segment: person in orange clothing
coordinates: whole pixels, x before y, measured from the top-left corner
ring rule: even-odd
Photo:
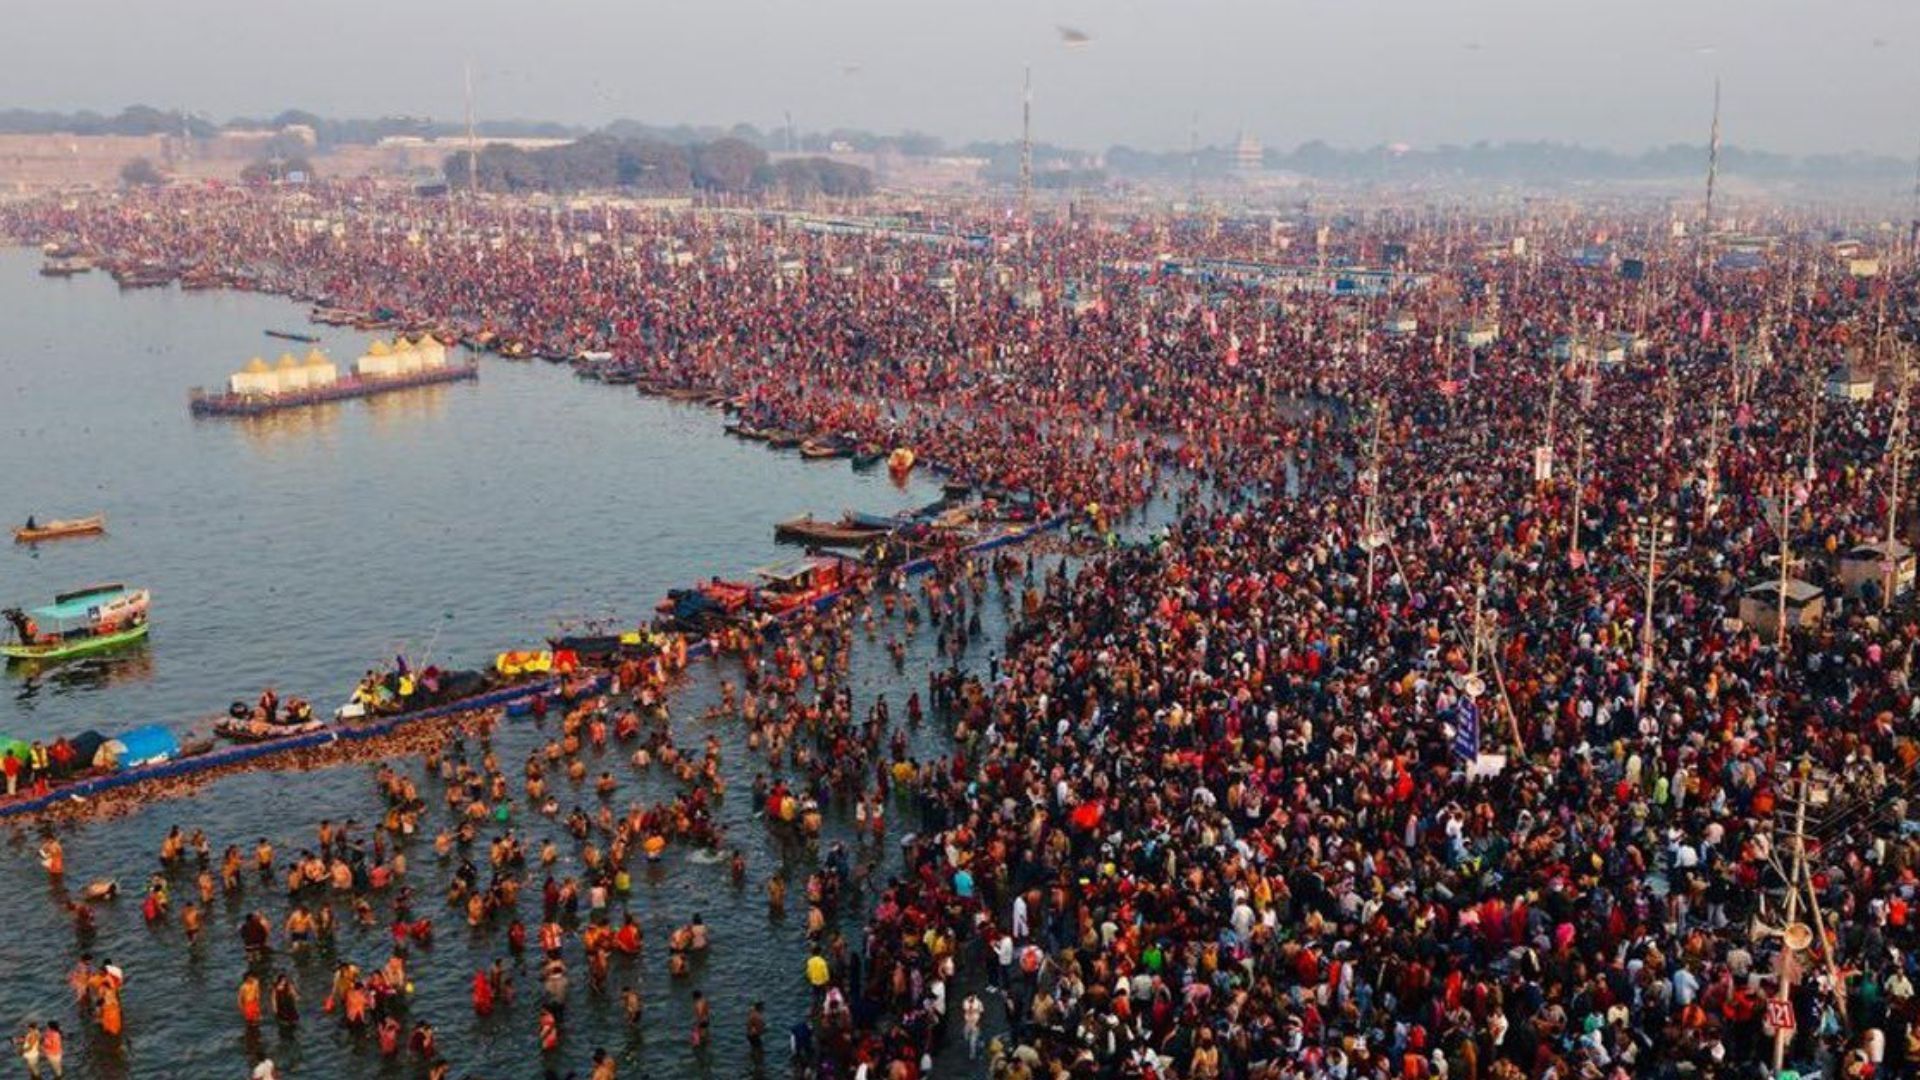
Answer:
[[[94,979],[94,994],[99,1022],[103,1032],[110,1036],[118,1037],[122,1032],[121,992],[124,980],[119,969],[108,959]]]
[[[238,990],[237,1000],[239,1011],[245,1024],[249,1027],[258,1026],[261,1016],[261,989],[258,977],[250,971],[243,979]]]

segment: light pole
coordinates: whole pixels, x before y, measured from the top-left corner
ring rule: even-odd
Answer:
[[[1654,632],[1653,625],[1654,603],[1661,577],[1661,548],[1673,546],[1675,525],[1671,515],[1647,513],[1636,516],[1636,539],[1645,546],[1647,559],[1644,575],[1645,592],[1642,631],[1642,650],[1640,672],[1635,694],[1636,716],[1644,710],[1649,692],[1654,662]]]

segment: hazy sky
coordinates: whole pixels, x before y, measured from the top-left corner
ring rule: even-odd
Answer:
[[[800,128],[922,129],[952,140],[1018,137],[1020,67],[1034,65],[1036,138],[1081,146],[1184,147],[1195,110],[1203,142],[1226,142],[1242,127],[1275,146],[1321,137],[1340,145],[1552,138],[1625,149],[1706,138],[1715,74],[1724,80],[1726,142],[1792,153],[1862,149],[1910,156],[1920,138],[1920,0],[538,0],[64,0],[4,2],[8,62],[0,66],[0,106],[113,110],[135,101],[228,117],[302,106],[328,115],[461,114],[463,60],[474,61],[478,114],[598,124],[623,115],[652,122],[781,124],[786,109]],[[1068,49],[1055,30],[1062,23],[1092,35],[1090,44]]]

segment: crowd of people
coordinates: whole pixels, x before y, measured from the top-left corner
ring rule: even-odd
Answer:
[[[1908,679],[1919,629],[1899,548],[1850,575],[1845,560],[1863,544],[1912,535],[1891,473],[1905,442],[1910,274],[1857,279],[1798,219],[1758,217],[1782,241],[1757,270],[1718,267],[1707,243],[1674,240],[1665,213],[1446,221],[1390,212],[1319,234],[1323,257],[1406,260],[1391,296],[1279,290],[1274,232],[1158,219],[1056,221],[982,248],[810,233],[786,219],[463,205],[326,189],[300,197],[185,191],[0,209],[7,230],[180,266],[226,266],[260,287],[571,354],[603,350],[654,380],[738,394],[762,420],[907,444],[958,474],[1099,516],[1107,545],[1073,561],[954,556],[916,590],[896,575],[839,607],[721,649],[735,741],[676,748],[651,702],[593,701],[563,715],[556,740],[524,764],[519,792],[482,744],[429,759],[458,827],[435,850],[450,859],[488,838],[491,872],[462,862],[449,898],[472,926],[513,929],[533,860],[509,827],[515,802],[562,822],[588,875],[542,885],[540,1042],[563,1045],[572,952],[604,994],[633,936],[611,911],[628,864],[675,843],[728,852],[711,814],[723,754],[767,754],[752,794],[769,827],[819,848],[806,888],[807,1004],[788,1034],[794,1070],[809,1077],[903,1080],[976,1068],[998,1078],[1520,1078],[1774,1075],[1910,1076],[1920,1067],[1913,928],[1920,845],[1906,821],[1920,706]],[[884,699],[857,703],[844,672],[889,616],[932,630],[945,662],[899,718],[951,731],[949,752],[914,757]],[[557,778],[615,792],[581,757],[613,740],[680,781],[670,802],[562,813]],[[378,1035],[397,978],[346,969],[338,993]],[[1786,577],[1824,591],[1820,609],[1747,604],[1749,588]],[[1178,500],[1171,523],[1126,536],[1106,516],[1159,497]],[[1006,641],[980,642],[978,610],[996,594],[1015,615]],[[424,810],[414,780],[388,771],[381,786],[394,815]],[[1836,367],[1873,381],[1871,397],[1825,400]],[[828,810],[855,814],[861,839],[818,843]],[[481,972],[473,1005],[511,997],[510,979]],[[673,957],[706,949],[698,919],[674,933]],[[395,909],[396,958],[421,931]],[[1634,271],[1588,253],[1606,245],[1634,254]],[[713,1006],[702,997],[690,1040],[706,1040]]]

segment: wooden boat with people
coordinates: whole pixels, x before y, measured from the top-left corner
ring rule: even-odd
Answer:
[[[775,527],[776,542],[799,543],[830,547],[860,547],[886,536],[897,523],[883,524],[848,513],[837,522],[818,520],[810,514],[777,523]]]
[[[26,524],[15,528],[13,532],[15,543],[36,543],[51,540],[100,534],[104,532],[106,521],[105,514],[97,514],[75,519],[59,519],[37,522],[30,517]]]
[[[150,594],[146,589],[131,589],[120,583],[108,583],[56,595],[52,604],[32,609],[8,608],[0,612],[12,628],[12,640],[0,645],[0,654],[14,661],[64,660],[137,641],[147,635]]]
[[[246,720],[226,719],[213,724],[213,730],[216,735],[237,743],[250,744],[263,743],[319,731],[326,726],[321,720],[313,719],[298,723],[282,724],[273,724],[258,720]]]

